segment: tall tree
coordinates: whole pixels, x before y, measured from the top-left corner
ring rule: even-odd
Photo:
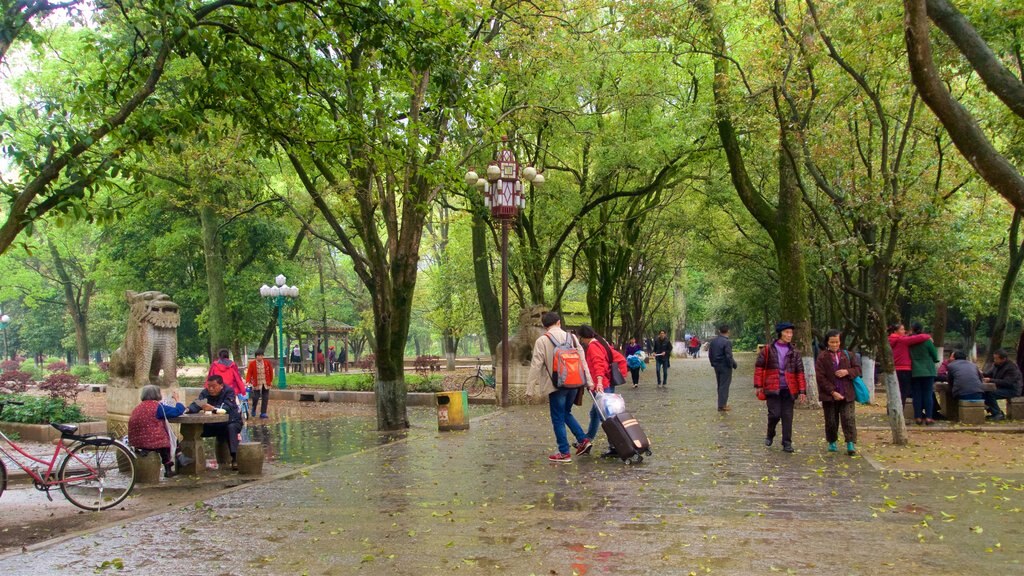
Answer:
[[[1015,10],[1008,5],[1001,8],[1000,21],[1016,30],[1016,47],[1006,51],[1006,58],[1014,60],[1017,67],[1016,75],[1009,69],[964,15],[948,0],[904,0],[905,37],[911,76],[924,101],[943,125],[964,157],[990,186],[1018,210],[1024,209],[1024,179],[1019,170],[988,138],[975,115],[953,95],[935,63],[930,35],[930,20],[947,36],[981,79],[990,93],[1000,100],[1017,119],[1024,119],[1024,76],[1019,36],[1024,27],[1019,9]]]
[[[12,53],[28,42],[44,57],[55,51],[55,58],[42,58],[60,76],[61,89],[23,99],[15,108],[0,112],[0,123],[10,133],[3,146],[16,177],[0,181],[0,191],[7,204],[0,230],[0,255],[8,249],[20,233],[51,212],[89,218],[88,205],[101,184],[122,172],[124,159],[138,146],[183,119],[166,115],[160,103],[151,100],[170,63],[205,48],[207,30],[216,26],[221,13],[253,11],[263,14],[264,9],[306,0],[272,0],[259,6],[227,0],[178,2],[124,1],[94,6],[87,23],[82,8],[87,3],[76,0],[61,2],[17,0],[6,5],[0,23],[0,64],[7,65]],[[46,34],[66,34],[68,27],[45,28],[39,22],[54,13],[65,12],[77,27],[72,38],[43,44],[40,40]]]

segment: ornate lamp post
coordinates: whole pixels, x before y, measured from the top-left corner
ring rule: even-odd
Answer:
[[[260,295],[265,298],[277,309],[279,371],[278,388],[286,389],[285,350],[286,346],[283,336],[283,312],[284,306],[291,303],[291,299],[297,298],[299,292],[296,286],[287,287],[285,275],[278,275],[275,279],[275,286],[271,287],[264,284],[260,289]]]
[[[544,176],[532,166],[521,168],[512,151],[507,146],[508,136],[502,136],[503,147],[497,154],[496,158],[487,167],[484,177],[479,176],[472,168],[464,175],[467,185],[474,186],[483,192],[485,204],[490,210],[493,218],[501,222],[502,236],[501,252],[502,262],[502,313],[501,328],[502,354],[500,404],[505,407],[509,404],[508,389],[508,359],[509,353],[508,330],[508,236],[510,223],[518,217],[519,210],[525,207],[525,194],[521,178],[540,186],[544,181]]]
[[[4,314],[0,316],[0,328],[3,332],[4,346],[4,359],[9,359],[8,341],[6,329],[8,325],[11,321],[11,316]]]

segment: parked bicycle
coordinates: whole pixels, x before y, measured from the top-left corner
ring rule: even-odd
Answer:
[[[484,371],[482,366],[478,364],[476,372],[465,379],[462,385],[462,390],[467,390],[469,396],[475,397],[480,395],[487,388],[495,389],[496,385],[496,380],[493,373]]]
[[[0,430],[0,438],[7,446],[0,445],[0,452],[30,476],[36,489],[45,492],[49,501],[53,500],[49,490],[58,487],[68,501],[80,508],[92,511],[104,510],[118,505],[128,497],[134,488],[136,478],[135,459],[130,449],[120,442],[107,436],[87,434],[77,435],[78,426],[66,424],[50,424],[62,434],[49,460],[34,456],[28,453]],[[8,475],[4,461],[0,457],[0,496],[6,488]],[[0,403],[0,414],[6,405],[22,405],[22,402],[8,400]],[[24,463],[15,456],[12,451],[31,461]],[[57,465],[61,451],[65,454]]]
[[[242,418],[243,421],[247,420],[250,416],[250,403],[249,403],[253,390],[252,386],[246,386],[246,393],[238,398],[239,405]]]

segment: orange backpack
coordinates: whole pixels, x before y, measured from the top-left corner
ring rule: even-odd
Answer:
[[[557,343],[550,333],[544,333],[554,346],[553,362],[551,378],[553,386],[557,388],[578,388],[586,385],[586,378],[584,372],[583,361],[577,348],[575,338],[570,334],[563,343]]]

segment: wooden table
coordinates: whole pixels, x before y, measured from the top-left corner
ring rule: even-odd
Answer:
[[[193,463],[187,466],[177,468],[179,473],[183,472],[192,475],[199,475],[205,471],[205,457],[202,439],[203,424],[227,423],[230,419],[228,414],[218,414],[207,412],[200,412],[191,414],[187,413],[175,418],[169,418],[168,422],[180,424],[183,440],[181,444],[183,454],[193,459]]]

